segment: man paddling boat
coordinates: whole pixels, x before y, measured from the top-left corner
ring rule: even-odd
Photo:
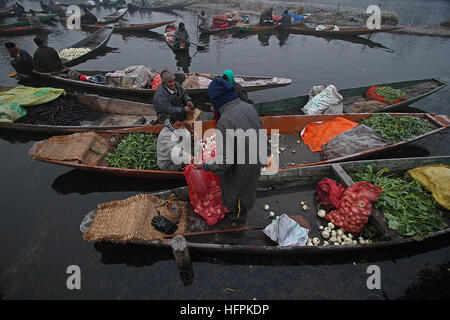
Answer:
[[[32,75],[33,66],[33,62],[32,58],[28,52],[16,46],[16,43],[8,42],[4,44],[11,58],[11,64],[18,74],[19,75],[24,75],[28,77]]]
[[[48,47],[46,41],[38,36],[33,39],[38,48],[35,52],[33,58],[33,67],[35,71],[43,73],[48,73],[59,72],[63,71],[67,69],[63,64],[61,60],[57,51],[53,47]]]
[[[178,28],[175,32],[174,35],[175,39],[174,46],[176,48],[186,48],[190,46],[190,40],[189,35],[186,29],[185,28],[185,24],[182,22],[181,21]]]

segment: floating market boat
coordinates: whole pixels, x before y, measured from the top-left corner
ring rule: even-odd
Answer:
[[[156,2],[152,3],[152,5],[149,5],[138,7],[139,9],[147,11],[161,11],[179,9],[187,6],[191,4],[191,0],[180,0],[182,1],[172,2],[174,3]]]
[[[66,67],[72,67],[98,55],[102,50],[106,48],[107,44],[109,41],[113,32],[114,28],[113,26],[102,26],[99,30],[89,35],[85,38],[71,46],[65,49],[86,48],[92,49],[85,53],[70,60],[63,62]]]
[[[39,33],[43,31],[45,29],[42,27],[38,27],[27,26],[23,27],[0,27],[0,35],[3,36],[14,36],[26,34],[35,33]]]
[[[135,127],[143,127],[147,126],[158,117],[152,105],[138,102],[102,97],[94,95],[72,93],[68,92],[67,95],[75,100],[81,105],[89,109],[89,113],[80,125],[74,126],[67,126],[45,125],[9,122],[0,122],[0,130],[5,130],[26,133],[52,135],[89,131],[99,131],[121,129]],[[0,87],[0,91],[12,89],[11,87]]]
[[[234,30],[233,29],[233,27],[228,27],[224,28],[210,28],[209,30],[205,31],[200,30],[200,33],[203,34],[215,34],[230,31]]]
[[[123,1],[121,0],[106,1],[102,1],[100,0],[97,5],[110,8],[113,7],[119,6]]]
[[[356,153],[329,159],[325,159],[323,152],[312,152],[308,145],[302,142],[300,134],[308,124],[321,121],[333,120],[339,117],[358,123],[365,119],[371,118],[374,114],[317,115],[313,116],[298,115],[292,116],[273,116],[261,117],[263,128],[268,130],[268,134],[274,129],[279,130],[279,143],[280,147],[279,156],[278,175],[285,170],[294,169],[301,171],[303,167],[339,162],[356,159],[367,158],[376,154],[396,148],[445,130],[450,124],[448,117],[444,115],[426,114],[393,114],[388,115],[395,117],[408,115],[414,118],[423,119],[430,125],[432,129],[423,134],[404,140]],[[88,165],[79,161],[65,160],[40,159],[36,156],[35,159],[50,163],[84,170],[130,177],[157,179],[184,179],[182,172],[178,172],[154,170],[144,170],[110,167],[107,161],[103,159],[96,165]],[[106,132],[97,132],[100,136],[111,143],[110,151],[114,150],[121,139],[128,133],[142,133],[159,134],[163,126],[155,125],[144,128],[117,130]],[[206,130],[214,128],[214,121],[202,121],[203,134]],[[30,151],[30,155],[35,154],[42,142],[37,142]]]
[[[113,32],[115,33],[136,32],[140,32],[145,31],[163,26],[169,24],[176,22],[174,21],[165,21],[163,22],[150,23],[138,24],[133,24],[125,25],[123,26],[119,24],[115,24]],[[86,28],[91,30],[95,30],[103,27],[103,25],[99,25],[97,24],[95,25],[83,25],[83,28]]]
[[[0,24],[0,28],[13,27],[21,27],[30,26],[30,23],[28,19],[24,19],[26,20],[22,20],[14,22],[8,23]],[[36,14],[37,18],[42,22],[46,22],[51,20],[55,18],[58,15],[54,14],[46,14],[42,15],[40,14]]]
[[[118,10],[117,11],[107,15],[107,16],[98,19],[97,24],[102,24],[104,25],[117,22],[122,18],[124,17],[128,10],[127,8],[123,8]]]
[[[430,234],[414,237],[402,236],[394,230],[390,229],[384,214],[373,205],[368,222],[361,233],[353,234],[351,242],[339,245],[324,245],[324,240],[330,240],[322,236],[319,226],[327,227],[329,221],[318,216],[318,203],[316,189],[319,182],[326,177],[340,182],[347,188],[355,183],[349,175],[367,170],[368,164],[373,167],[374,172],[384,169],[389,170],[389,174],[402,177],[408,170],[427,165],[450,165],[450,156],[437,157],[388,159],[345,162],[334,164],[326,164],[298,169],[290,169],[273,176],[262,176],[259,182],[256,202],[253,208],[248,211],[247,221],[243,223],[235,223],[225,218],[214,225],[208,225],[202,217],[194,212],[189,200],[189,187],[182,187],[144,195],[138,195],[122,201],[101,204],[85,216],[80,227],[84,240],[89,242],[132,243],[170,249],[170,239],[177,234],[183,235],[189,248],[195,250],[222,253],[236,253],[273,254],[279,253],[314,254],[337,252],[361,252],[373,250],[385,250],[389,248],[405,248],[431,242],[434,239],[441,239],[448,236],[450,219],[447,210],[443,209],[442,218],[444,222],[440,229]],[[304,228],[308,229],[308,238],[320,240],[318,245],[291,246],[279,246],[261,231],[273,221],[265,209],[265,203],[277,215],[286,214]],[[177,231],[172,235],[155,232],[150,223],[151,218],[160,212],[164,215],[175,207],[180,213]],[[307,209],[303,210],[291,204],[301,202],[307,203]],[[130,206],[128,211],[119,213],[117,208],[126,206],[134,202],[135,206]],[[145,206],[146,210],[144,215],[137,204]],[[141,218],[149,225],[143,228]],[[133,223],[139,224],[139,228],[133,228]],[[102,218],[107,212],[108,220]]]
[[[339,93],[343,96],[344,113],[353,113],[348,107],[357,102],[367,101],[365,95],[368,89],[374,85],[381,86],[388,86],[395,89],[400,89],[406,93],[406,100],[395,104],[389,105],[380,110],[379,112],[387,112],[394,111],[400,108],[421,100],[427,96],[436,92],[447,86],[447,82],[434,78],[413,80],[389,83],[377,84],[366,86],[339,90]],[[309,94],[301,96],[267,102],[257,103],[253,105],[261,115],[274,115],[282,113],[297,114],[302,114],[301,108],[306,105],[309,99]]]
[[[172,50],[173,51],[177,53],[182,52],[187,52],[189,51],[189,47],[175,47],[174,45],[176,41],[176,40],[174,35],[175,31],[179,28],[174,25],[167,25],[165,29],[164,36],[165,40],[168,45]]]
[[[84,90],[99,94],[108,95],[112,94],[149,100],[153,97],[155,90],[151,89],[124,88],[75,80],[70,79],[67,74],[50,75],[39,73],[34,73],[41,84],[43,80],[47,85],[51,84],[60,87],[80,90]],[[242,76],[236,75],[234,78],[242,84],[248,92],[273,88],[290,85],[291,83],[291,79],[277,77],[255,76]],[[207,87],[200,88],[187,88],[186,91],[190,96],[207,96]],[[86,71],[75,70],[80,73],[89,76],[97,75],[98,74],[103,76],[114,71],[100,71],[96,70]],[[176,73],[175,75],[178,82],[183,83],[186,78],[186,74],[182,73]],[[208,77],[216,77],[211,75],[204,75]],[[201,76],[204,74],[199,74],[197,75]]]

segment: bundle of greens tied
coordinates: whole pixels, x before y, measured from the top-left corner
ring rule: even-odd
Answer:
[[[443,208],[439,205],[428,191],[421,186],[419,182],[391,175],[387,175],[388,169],[383,169],[375,173],[372,164],[366,167],[366,171],[353,174],[351,176],[354,181],[367,181],[375,185],[380,186],[383,190],[375,204],[376,207],[381,211],[388,222],[388,227],[394,230],[402,236],[413,237],[419,240],[425,235],[430,235],[437,231],[447,228],[448,226],[443,218]]]
[[[113,153],[108,153],[105,159],[106,159],[111,167],[145,170],[158,170],[159,168],[157,164],[157,136],[153,134],[137,133],[132,133],[127,135],[123,138],[115,149]]]
[[[409,116],[393,116],[383,113],[373,114],[369,119],[363,119],[360,123],[368,126],[373,129],[388,142],[394,143],[412,138],[426,133],[434,129],[433,125],[430,124],[428,120]]]
[[[402,99],[404,98],[405,94],[402,90],[398,89],[396,89],[386,86],[382,86],[375,89],[375,93],[382,97],[386,99],[389,104],[390,104],[397,100]]]

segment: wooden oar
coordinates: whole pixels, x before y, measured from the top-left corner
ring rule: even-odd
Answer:
[[[268,226],[258,227],[247,227],[242,227],[232,228],[226,229],[222,229],[205,231],[193,232],[181,234],[176,234],[168,235],[164,236],[164,239],[170,239],[178,235],[181,235],[185,237],[190,236],[205,235],[210,234],[221,233],[225,233],[241,231],[260,230],[264,229]],[[311,230],[310,224],[308,222],[305,218],[299,215],[288,216],[290,218],[297,222],[300,226],[309,230]]]
[[[200,50],[205,50],[206,48],[207,47],[203,46],[197,44],[193,42],[189,42],[195,45],[196,47],[197,45],[197,49]]]

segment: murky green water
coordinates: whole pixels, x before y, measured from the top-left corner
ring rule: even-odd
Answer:
[[[395,299],[407,297],[448,297],[450,251],[448,237],[426,246],[420,245],[403,250],[376,252],[370,255],[358,256],[280,257],[212,255],[193,253],[194,282],[185,287],[170,252],[135,246],[94,245],[83,241],[79,226],[85,214],[101,203],[125,198],[140,192],[149,192],[178,186],[175,182],[138,180],[97,175],[42,163],[29,159],[27,153],[34,141],[41,138],[0,132],[0,142],[2,175],[0,182],[0,297],[8,299],[52,298],[85,299],[99,298],[110,299]],[[194,47],[190,49],[190,59],[180,62],[155,33],[152,37],[113,35],[108,46],[113,49],[103,56],[76,66],[82,70],[117,69],[143,64],[158,69],[185,70],[217,74],[229,68],[242,75],[276,75],[293,79],[293,84],[287,87],[252,93],[248,96],[257,102],[305,94],[316,84],[333,84],[340,88],[356,87],[377,82],[390,82],[435,77],[448,81],[450,77],[448,52],[450,47],[450,39],[390,34],[378,34],[371,37],[372,42],[364,44],[299,35],[278,38],[273,35],[268,39],[257,35],[240,38],[220,35],[198,40],[195,30],[196,14],[190,11],[177,11],[178,16],[162,13],[133,14],[126,17],[132,23],[169,20],[184,21],[193,41],[207,46],[207,50],[197,52]],[[449,154],[449,134],[444,132],[379,157],[433,156]],[[421,111],[448,114],[450,90],[447,88],[411,106]],[[49,36],[49,45],[59,50],[74,43],[86,35],[82,31],[66,30],[58,21]],[[370,290],[366,288],[367,267],[374,264],[381,267],[382,290]],[[66,286],[66,267],[77,264],[81,269],[81,290],[68,290]],[[13,72],[5,48],[0,50],[1,85],[16,85],[7,75]],[[13,40],[22,48],[34,53],[33,36],[23,36]],[[24,1],[33,8],[39,9],[38,1]],[[93,11],[97,16],[109,13],[111,9],[102,9],[100,13]],[[162,34],[163,27],[153,31]],[[441,8],[442,2],[437,1],[437,8]],[[0,42],[11,41],[1,37]]]

